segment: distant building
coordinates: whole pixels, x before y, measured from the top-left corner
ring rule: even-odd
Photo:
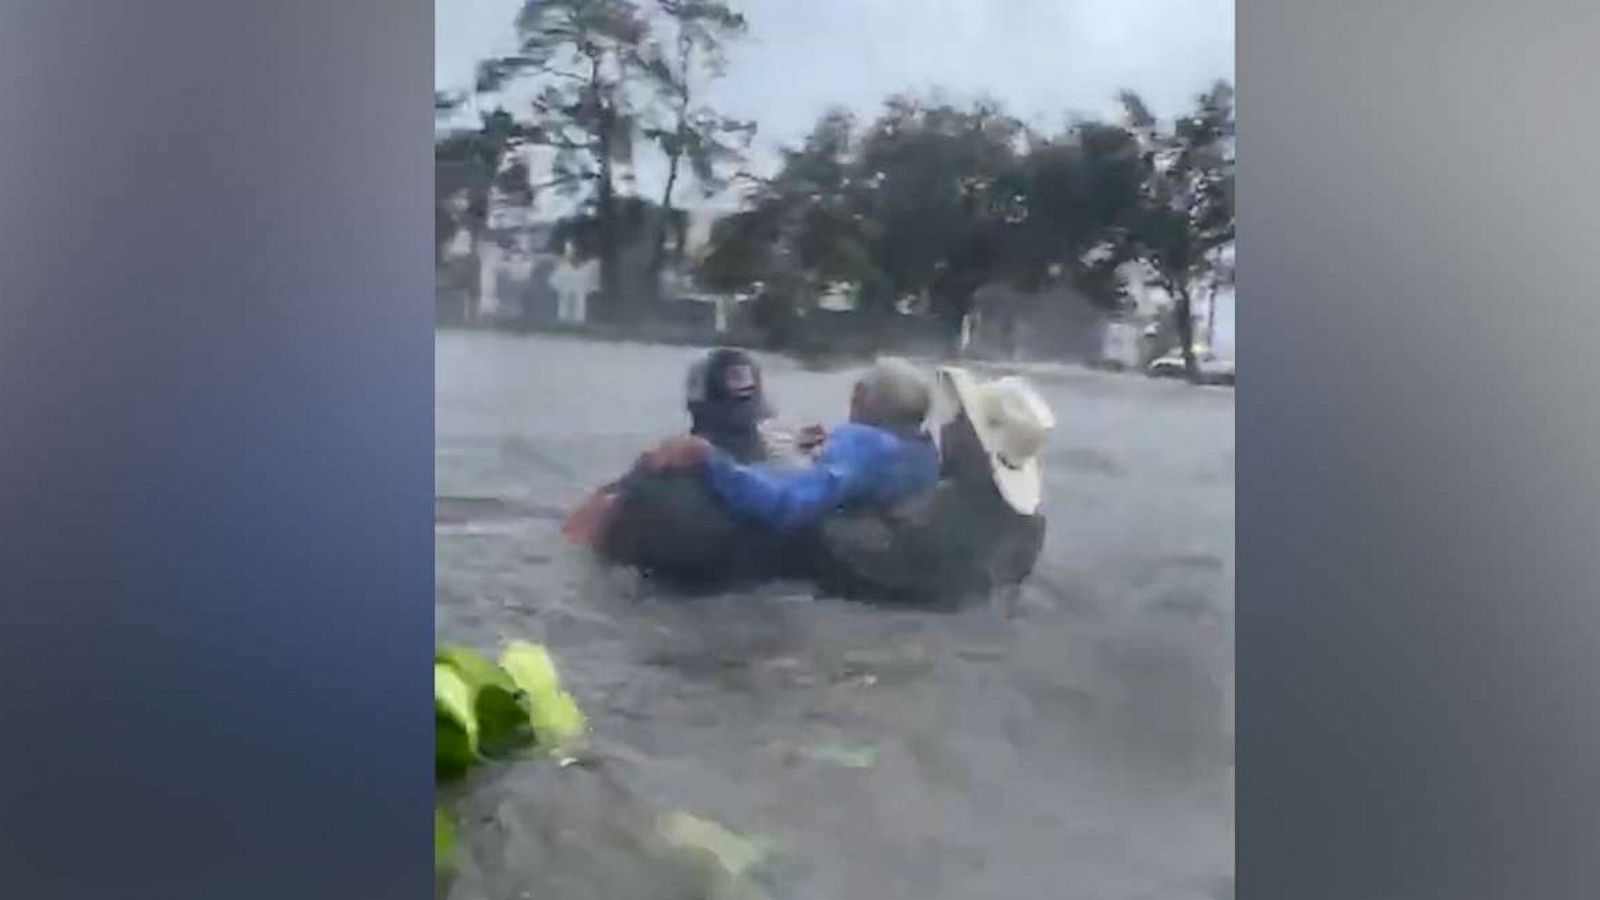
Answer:
[[[548,277],[548,283],[556,295],[556,320],[564,325],[583,325],[588,323],[588,298],[599,289],[598,261],[580,262],[576,260],[573,246],[568,242],[560,259]]]
[[[572,240],[556,246],[557,219],[538,219],[540,209],[549,210],[549,205],[515,206],[493,195],[486,230],[476,243],[465,230],[448,242],[444,255],[452,266],[472,265],[476,272],[462,318],[481,323],[517,322],[533,326],[582,327],[593,323],[600,284],[598,260],[578,260]],[[726,333],[733,327],[733,309],[739,299],[701,292],[686,273],[705,251],[716,216],[712,211],[698,210],[686,214],[687,228],[669,235],[668,258],[659,291],[651,291],[643,279],[655,250],[648,240],[637,240],[619,248],[620,292],[627,298],[658,294],[665,304],[651,309],[636,309],[642,318],[671,329]],[[652,236],[655,230],[647,225],[641,232]]]

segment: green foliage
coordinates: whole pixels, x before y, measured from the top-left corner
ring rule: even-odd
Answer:
[[[452,667],[468,685],[477,727],[477,752],[482,757],[492,759],[505,757],[536,742],[528,700],[506,672],[470,649],[458,647],[441,648],[436,657],[436,664]]]
[[[1081,258],[1086,250],[1122,220],[1139,199],[1141,168],[1137,139],[1127,129],[1087,122],[1054,139],[1034,134],[996,103],[985,101],[962,107],[911,96],[893,97],[875,119],[860,129],[843,110],[826,113],[800,147],[787,151],[782,170],[757,190],[743,213],[719,224],[699,275],[721,290],[791,285],[793,305],[834,281],[856,283],[869,307],[885,308],[894,298],[924,294],[954,323],[966,312],[973,290],[986,281],[1001,279],[1037,286],[1053,271],[1064,270],[1084,283],[1094,298],[1114,302],[1114,290],[1105,282],[1094,282]]]
[[[436,119],[442,118],[452,114],[459,109],[465,99],[463,95],[456,93],[441,92],[436,90],[434,94],[434,111]]]
[[[486,226],[491,190],[496,188],[532,199],[526,168],[520,164],[506,166],[508,158],[517,145],[527,138],[530,129],[516,121],[507,111],[498,108],[482,117],[478,129],[450,132],[435,142],[435,179],[436,253],[459,231],[464,229],[477,236]]]
[[[724,116],[698,99],[704,87],[724,73],[727,45],[743,37],[748,27],[744,16],[721,0],[656,0],[672,33],[673,51],[651,70],[665,113],[663,124],[647,128],[645,134],[657,143],[669,163],[669,181],[661,204],[669,209],[680,166],[685,162],[707,197],[727,186],[723,169],[740,161],[755,131],[756,123]]]
[[[436,711],[436,777],[443,779],[455,778],[464,774],[479,758],[479,735],[471,688],[457,670],[450,666],[436,662],[434,668]]]
[[[455,861],[456,835],[454,823],[444,808],[436,806],[434,828],[434,862],[436,872],[446,873],[454,869]]]
[[[1148,158],[1140,199],[1123,235],[1122,253],[1146,260],[1174,300],[1173,318],[1191,380],[1199,376],[1193,350],[1191,286],[1198,281],[1222,281],[1232,276],[1218,265],[1214,252],[1235,239],[1234,90],[1228,82],[1219,82],[1197,98],[1194,110],[1178,118],[1171,128],[1163,131],[1131,91],[1122,95],[1127,121],[1140,132]]]
[[[577,214],[558,228],[557,246],[573,240],[582,256],[600,260],[601,316],[618,312],[618,298],[658,286],[671,234],[685,232],[674,192],[690,183],[709,197],[743,176],[752,183],[743,211],[718,222],[695,274],[707,288],[756,294],[759,316],[777,323],[805,316],[818,295],[844,282],[869,311],[885,312],[903,298],[926,298],[953,329],[966,314],[978,286],[1000,280],[1027,292],[1064,279],[1077,293],[1110,309],[1123,304],[1117,267],[1134,258],[1149,263],[1186,317],[1191,283],[1231,279],[1215,252],[1234,239],[1234,90],[1221,81],[1199,97],[1193,110],[1165,124],[1130,90],[1118,95],[1125,114],[1119,122],[1084,120],[1054,134],[1032,130],[991,100],[961,105],[922,95],[893,96],[870,121],[859,122],[846,110],[827,111],[769,179],[737,172],[756,125],[726,116],[704,102],[705,87],[724,73],[728,47],[745,36],[749,23],[727,0],[526,0],[517,17],[518,50],[480,65],[476,91],[490,95],[521,79],[534,83],[537,96],[515,116],[497,108],[475,131],[449,135],[439,142],[436,217],[441,241],[460,228],[481,229],[491,189],[530,204],[545,189],[563,191],[581,200]],[[616,171],[641,147],[654,147],[668,162],[668,178],[658,202],[620,191]],[[550,171],[536,178],[509,155],[522,142],[553,150]],[[644,283],[623,278],[623,249],[650,244]],[[457,111],[464,96],[435,94],[436,113]]]
[[[698,99],[702,89],[708,82],[723,75],[725,64],[725,45],[743,36],[747,26],[745,18],[722,0],[657,0],[657,5],[674,33],[674,52],[651,70],[665,115],[663,123],[646,127],[643,134],[656,144],[668,161],[668,173],[659,204],[665,214],[657,221],[648,273],[650,291],[659,290],[674,209],[674,194],[686,166],[706,198],[728,187],[727,170],[741,161],[755,133],[755,123],[724,116]]]
[[[911,96],[892,97],[875,119],[861,127],[843,110],[826,113],[801,145],[786,152],[781,170],[751,193],[744,210],[718,223],[698,274],[712,289],[757,291],[768,307],[786,306],[802,315],[809,298],[835,280],[854,282],[869,302],[924,293],[953,326],[967,313],[974,290],[987,281],[1006,281],[1028,291],[1062,278],[1088,299],[1111,309],[1123,303],[1116,267],[1132,258],[1148,259],[1167,282],[1186,284],[1211,266],[1212,251],[1233,239],[1232,90],[1221,83],[1201,98],[1199,109],[1164,132],[1136,94],[1122,94],[1127,119],[1121,123],[1080,121],[1055,136],[1034,133],[992,101],[960,106]],[[764,314],[775,321],[784,317],[770,307]]]
[[[575,701],[562,687],[553,662],[543,646],[524,641],[514,641],[503,651],[498,665],[526,700],[528,720],[540,746],[554,752],[563,752],[582,736],[586,728],[586,721]]]
[[[991,103],[977,103],[967,110],[911,97],[892,98],[879,118],[867,128],[857,148],[852,172],[846,176],[853,187],[859,183],[854,212],[869,223],[870,248],[892,291],[900,295],[930,290],[952,265],[961,266],[978,260],[977,248],[1002,219],[1007,205],[1015,196],[1004,191],[1017,165],[1016,144],[1023,134],[1022,124]]]
[[[669,234],[675,233],[681,236],[688,226],[687,214],[681,210],[664,211],[658,204],[641,197],[631,196],[619,198],[616,205],[615,236],[619,245],[627,246],[651,240],[658,226],[665,224]],[[547,249],[551,252],[561,252],[570,242],[579,260],[595,259],[600,253],[600,237],[599,220],[591,210],[558,220],[550,233]]]
[[[511,758],[527,748],[537,747],[554,752],[567,750],[581,735],[586,724],[574,700],[562,689],[554,665],[541,645],[515,641],[506,648],[497,665],[468,647],[442,647],[437,650],[434,665],[436,708],[436,768],[439,778],[458,778],[479,761]]]
[[[436,725],[436,780],[457,780],[481,762],[511,758],[532,747],[551,754],[564,754],[574,750],[588,726],[574,699],[562,687],[554,663],[541,645],[516,640],[507,646],[496,664],[470,648],[451,646],[437,647],[434,662]],[[454,826],[443,807],[435,807],[435,868],[441,875],[450,867],[455,845]]]
[[[780,234],[777,211],[771,207],[758,207],[728,215],[713,224],[709,250],[698,271],[701,282],[713,290],[728,291],[745,290],[769,277],[777,269],[776,246]]]
[[[528,142],[554,151],[549,178],[525,188],[530,201],[541,190],[552,189],[580,199],[583,207],[597,219],[602,297],[616,299],[618,241],[615,227],[617,201],[616,166],[630,162],[655,95],[652,85],[670,74],[660,45],[641,6],[634,0],[528,0],[517,15],[518,53],[480,63],[476,89],[481,93],[493,93],[520,79],[531,79],[537,89],[523,137]]]
[[[532,78],[540,89],[532,104],[533,120],[528,140],[556,150],[556,160],[548,185],[572,192],[609,177],[609,166],[630,160],[638,126],[637,108],[643,98],[634,83],[659,65],[660,54],[638,5],[630,0],[530,0],[519,13],[516,25],[521,44],[519,54],[485,62],[480,69],[479,88],[495,90],[522,76]]]

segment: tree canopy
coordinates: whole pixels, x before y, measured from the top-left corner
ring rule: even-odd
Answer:
[[[777,170],[763,177],[740,171],[757,124],[726,115],[707,102],[709,85],[725,74],[728,47],[744,38],[750,25],[729,0],[527,0],[517,17],[518,52],[482,63],[470,94],[435,93],[436,114],[454,115],[469,96],[504,98],[511,84],[532,85],[531,101],[497,106],[472,129],[446,133],[436,144],[436,213],[441,242],[459,229],[482,232],[491,196],[531,204],[543,191],[560,191],[576,199],[577,211],[556,233],[600,262],[602,295],[616,301],[659,285],[670,236],[681,249],[686,218],[678,206],[678,189],[692,186],[708,197],[745,178],[742,207],[718,221],[694,274],[710,290],[753,293],[788,315],[803,315],[818,296],[845,284],[868,314],[880,314],[911,300],[957,330],[979,286],[1000,281],[1028,293],[1058,283],[1110,310],[1123,304],[1121,266],[1139,261],[1170,296],[1180,345],[1191,352],[1194,293],[1231,282],[1232,268],[1220,255],[1234,240],[1234,91],[1222,81],[1197,96],[1191,109],[1163,122],[1134,91],[1119,94],[1122,115],[1113,121],[1082,119],[1057,130],[1040,130],[988,99],[959,103],[933,95],[893,95],[870,117],[835,108],[821,115],[804,139],[782,151]],[[658,154],[668,174],[658,199],[640,198],[623,172],[641,150]],[[644,245],[644,281],[619,282],[621,247]],[[530,172],[518,148],[546,148],[549,171]]]

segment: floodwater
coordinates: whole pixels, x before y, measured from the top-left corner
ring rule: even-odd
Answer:
[[[459,900],[566,897],[617,900],[697,896],[641,851],[639,834],[656,811],[686,809],[778,848],[762,884],[773,900],[1092,898],[1096,900],[1186,900],[1233,897],[1234,400],[1232,392],[1052,366],[1029,372],[1059,415],[1046,465],[1048,540],[1036,574],[1018,597],[949,614],[884,609],[816,597],[802,585],[776,585],[755,593],[695,599],[660,597],[628,571],[604,570],[558,537],[561,512],[624,469],[643,446],[683,427],[683,375],[696,349],[454,332],[436,338],[437,628],[441,638],[492,649],[521,636],[547,642],[604,751],[594,769],[530,762],[495,768],[473,781],[460,801],[467,858],[452,891]],[[812,373],[778,357],[762,361],[782,423],[837,422],[844,412],[851,373]]]

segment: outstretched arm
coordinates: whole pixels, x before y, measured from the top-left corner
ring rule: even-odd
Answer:
[[[842,429],[827,444],[814,464],[793,470],[766,468],[740,464],[719,451],[712,451],[706,459],[705,468],[710,485],[724,505],[734,513],[777,530],[792,530],[814,523],[834,509],[860,496],[869,486],[870,470],[879,449],[857,432]]]

